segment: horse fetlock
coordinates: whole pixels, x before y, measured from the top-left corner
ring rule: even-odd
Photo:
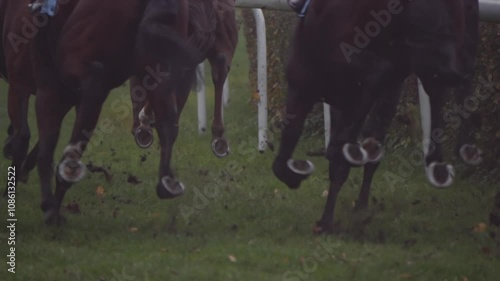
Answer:
[[[455,173],[453,166],[449,164],[442,162],[433,162],[426,167],[426,175],[431,184],[438,188],[442,188],[450,186],[453,182]]]
[[[140,125],[136,130],[134,134],[136,143],[140,148],[149,148],[152,144],[154,139],[153,132],[151,128],[152,127]]]
[[[353,165],[358,165],[360,166],[366,164],[368,161],[368,153],[363,147],[360,143],[355,143],[357,144],[345,143],[342,148],[342,152],[346,160]]]
[[[230,153],[230,150],[228,142],[223,138],[214,138],[211,145],[212,146],[212,150],[215,156],[219,158],[222,158],[226,156]]]
[[[157,187],[157,194],[159,198],[164,199],[170,199],[174,198],[183,194],[185,190],[185,188],[184,184],[169,176],[164,176]]]
[[[482,157],[483,153],[481,149],[480,149],[474,145],[473,145],[466,144],[462,145],[459,151],[460,156],[465,163],[471,165],[477,165],[481,163],[483,159]]]

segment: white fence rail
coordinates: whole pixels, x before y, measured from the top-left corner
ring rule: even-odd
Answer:
[[[261,9],[265,9],[285,11],[291,12],[292,10],[288,5],[287,0],[236,0],[236,6],[242,8],[252,8],[256,23],[258,59],[258,89],[259,93],[258,126],[259,129],[258,134],[258,147],[259,151],[263,152],[267,145],[267,53],[265,23],[265,19]],[[500,0],[479,0],[479,10],[481,21],[500,23]],[[206,108],[205,87],[201,86],[201,90],[198,93],[198,110],[199,130],[201,134],[206,131],[207,124],[206,117]],[[328,144],[330,133],[330,114],[328,105],[324,103],[325,131],[325,143]],[[419,87],[419,91],[421,107],[428,107],[428,99],[422,87]],[[226,105],[229,97],[228,82],[226,81],[224,97],[224,104]],[[200,81],[203,85],[205,81]],[[428,140],[424,139],[424,143]]]

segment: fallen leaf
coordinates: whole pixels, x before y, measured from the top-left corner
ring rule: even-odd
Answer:
[[[408,273],[403,273],[405,274],[401,274],[397,277],[400,279],[409,279],[413,278],[413,275],[412,275]]]
[[[167,249],[165,248],[161,248],[160,251],[163,252],[167,252]]]
[[[482,233],[486,231],[487,225],[487,224],[482,222],[480,223],[479,223],[475,226],[474,227],[473,231],[476,233]]]
[[[258,91],[257,91],[255,92],[254,92],[252,96],[253,100],[258,102],[259,100],[260,102],[260,95]]]
[[[69,213],[78,214],[82,213],[81,212],[78,203],[74,201],[70,202],[72,203],[68,203],[68,204],[65,208]]]
[[[132,233],[139,231],[138,230],[138,228],[136,227],[131,227],[127,230]]]
[[[467,277],[463,276],[462,279],[462,281],[469,281],[469,279]]]
[[[328,190],[324,190],[322,194],[322,198],[323,196],[324,198],[328,196]]]
[[[103,187],[102,186],[98,186],[96,189],[96,191],[95,191],[97,196],[101,198],[103,198],[105,195],[105,191]]]
[[[228,255],[229,260],[232,262],[236,262],[237,261],[236,257],[232,255]]]

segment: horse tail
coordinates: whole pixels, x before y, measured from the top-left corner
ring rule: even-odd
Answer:
[[[197,50],[188,44],[187,37],[187,26],[188,22],[187,9],[187,3],[185,8],[181,5],[173,3],[182,1],[154,0],[149,0],[147,4],[137,32],[136,50],[139,57],[144,59],[149,62],[162,63],[168,64],[177,68],[188,67],[188,68],[195,67],[200,60],[201,56]]]

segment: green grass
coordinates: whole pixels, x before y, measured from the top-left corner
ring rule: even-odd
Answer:
[[[186,184],[187,192],[176,200],[162,201],[156,197],[155,189],[159,160],[157,142],[148,151],[137,148],[130,132],[131,114],[127,86],[114,90],[106,103],[100,120],[112,120],[112,128],[96,134],[83,160],[110,169],[114,176],[109,184],[102,174],[90,173],[67,193],[64,206],[74,201],[79,205],[81,215],[63,211],[69,222],[61,228],[44,226],[40,207],[40,195],[37,172],[33,172],[28,183],[18,185],[16,197],[16,275],[6,272],[7,234],[5,226],[0,227],[0,280],[46,281],[85,280],[307,280],[442,280],[463,280],[496,281],[500,275],[500,260],[494,257],[495,246],[488,235],[490,225],[485,233],[475,233],[472,229],[478,222],[486,222],[492,206],[492,199],[498,188],[484,184],[477,178],[459,179],[452,188],[441,190],[432,188],[425,180],[420,165],[412,170],[393,186],[384,178],[391,173],[397,174],[407,154],[388,155],[376,177],[369,209],[364,214],[354,215],[351,204],[359,191],[361,170],[354,170],[340,195],[336,216],[340,233],[332,236],[313,236],[312,225],[320,217],[325,201],[321,194],[328,187],[326,159],[315,157],[316,171],[297,191],[291,191],[274,178],[270,168],[275,152],[267,151],[263,154],[257,153],[257,118],[247,79],[248,65],[242,37],[240,42],[230,76],[231,102],[225,113],[226,127],[232,153],[225,159],[215,159],[210,148],[210,134],[197,135],[196,95],[192,95],[182,115],[181,128],[172,162],[176,175]],[[59,157],[68,140],[74,115],[72,111],[65,121],[55,159]],[[304,157],[306,151],[321,147],[323,138],[303,140],[296,151],[297,158]],[[0,141],[6,138],[6,106],[0,108]],[[5,183],[8,163],[3,157],[0,161],[0,182]],[[213,91],[209,85],[208,98],[208,113],[212,117]],[[37,138],[34,115],[31,111],[30,118],[33,141]],[[0,220],[6,225],[6,204],[2,199]],[[126,182],[130,173],[143,181],[137,185]],[[102,198],[96,195],[97,186],[104,188],[105,194]],[[210,198],[195,196],[199,192],[209,195],[216,194]],[[6,105],[6,94],[1,94],[0,103]],[[140,159],[143,154],[147,156],[143,163]],[[187,210],[195,212],[187,217]],[[2,84],[2,93],[7,88]]]

